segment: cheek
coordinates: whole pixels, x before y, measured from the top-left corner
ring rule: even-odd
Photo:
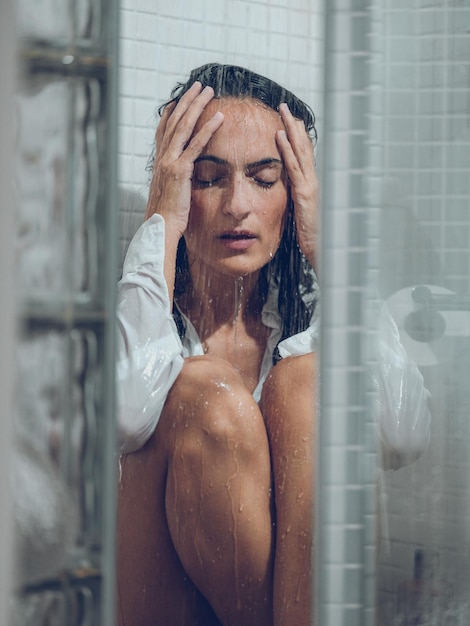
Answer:
[[[282,234],[286,220],[287,212],[287,200],[288,202],[287,194],[284,194],[276,203],[274,211],[272,207],[268,214],[269,216],[268,220],[270,228],[274,237],[280,238]]]
[[[193,194],[191,200],[191,205],[186,233],[187,236],[195,237],[204,227],[204,223],[208,218],[208,211],[205,203],[200,200],[199,194]]]
[[[199,242],[199,238],[201,234],[204,230],[204,226],[200,221],[200,214],[196,211],[191,211],[188,221],[187,227],[184,236],[188,252],[190,252],[200,247]]]
[[[205,190],[203,191],[199,190],[192,193],[191,202],[191,206],[186,231],[184,235],[188,250],[196,254],[207,248],[207,242],[211,235],[214,229],[214,218],[217,213],[217,199],[215,198]]]

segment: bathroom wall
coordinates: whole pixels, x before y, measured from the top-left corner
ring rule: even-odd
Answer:
[[[321,626],[364,626],[372,623],[374,612],[373,582],[375,510],[373,476],[373,427],[366,413],[360,348],[363,318],[361,304],[365,292],[366,224],[366,204],[360,188],[366,165],[365,141],[367,120],[368,1],[344,0],[328,3],[331,19],[329,77],[324,77],[325,10],[323,2],[279,0],[200,2],[194,7],[187,4],[124,0],[122,7],[120,166],[122,250],[141,221],[145,209],[148,175],[145,170],[154,135],[156,107],[166,99],[176,80],[184,78],[193,66],[215,60],[242,64],[268,75],[289,87],[308,102],[317,114],[319,135],[317,165],[322,181],[328,168],[327,214],[328,230],[324,263],[329,271],[322,276],[329,346],[325,372],[332,384],[328,385],[329,395],[323,396],[322,407],[326,427],[322,437],[325,452],[321,460],[325,490],[321,497],[320,544],[317,551],[322,574],[317,594]],[[325,100],[325,78],[331,96]],[[329,127],[325,127],[327,106]]]
[[[321,135],[323,0],[279,0],[268,2],[264,0],[203,0],[195,2],[155,0],[123,0],[121,4],[121,36],[119,180],[122,203],[122,246],[140,223],[145,207],[148,179],[146,167],[155,133],[157,107],[167,99],[176,82],[186,78],[192,68],[213,61],[239,64],[264,74],[286,86],[311,105],[318,117]]]
[[[381,520],[378,584],[378,600],[383,624],[465,624],[469,622],[470,527],[469,523],[470,497],[470,400],[467,381],[470,368],[470,2],[462,0],[373,1],[372,32],[373,101],[370,129],[370,162],[376,176],[373,195],[377,208],[375,227],[377,238],[370,255],[377,270],[371,273],[371,283],[392,311],[409,354],[418,364],[431,394],[431,439],[425,455],[408,467],[382,475]],[[445,295],[441,305],[420,329],[437,335],[417,339],[409,325],[413,308],[411,287],[422,284],[429,285],[432,293]],[[418,580],[422,555],[424,582]],[[414,573],[416,554],[418,567]]]
[[[375,480],[375,444],[374,425],[367,404],[367,391],[371,383],[367,365],[366,282],[369,207],[364,184],[367,176],[368,100],[370,53],[370,0],[327,0],[325,19],[325,119],[324,142],[320,160],[322,197],[321,277],[322,295],[322,318],[320,391],[321,413],[317,449],[319,457],[316,486],[317,540],[315,548],[315,624],[323,626],[373,626],[375,613],[375,527],[376,523]]]
[[[323,434],[321,499],[325,505],[320,518],[321,624],[373,624],[406,626],[412,615],[402,609],[417,549],[424,553],[426,577],[441,588],[444,605],[435,605],[434,624],[466,624],[469,562],[470,469],[468,460],[469,434],[469,400],[464,377],[470,369],[468,318],[459,311],[447,311],[445,340],[424,347],[432,362],[423,360],[423,346],[408,342],[406,346],[420,367],[432,396],[432,435],[426,454],[408,467],[384,472],[377,469],[374,453],[374,425],[365,400],[368,382],[364,359],[370,349],[368,299],[370,292],[380,302],[402,297],[402,291],[423,282],[464,297],[470,293],[469,131],[469,0],[356,0],[328,1],[326,27],[323,3],[304,0],[165,2],[123,0],[121,10],[122,40],[121,55],[119,176],[122,252],[143,216],[148,179],[145,168],[154,137],[156,107],[166,99],[176,80],[185,78],[193,66],[215,60],[244,64],[285,84],[310,103],[318,115],[319,143],[317,155],[325,202],[322,287],[324,292],[323,415],[327,424]]]
[[[470,518],[470,406],[468,384],[470,365],[470,334],[466,298],[470,291],[470,61],[470,8],[468,0],[333,0],[329,2],[327,78],[324,82],[325,10],[321,0],[203,0],[199,1],[123,0],[121,6],[119,165],[121,252],[143,216],[148,179],[146,165],[156,126],[155,110],[167,97],[176,80],[184,79],[192,67],[213,60],[244,64],[283,83],[307,101],[318,115],[319,171],[325,184],[326,202],[331,209],[326,227],[324,294],[328,322],[324,373],[329,376],[324,408],[329,420],[325,433],[326,506],[323,518],[323,626],[372,623],[374,608],[368,585],[377,576],[377,615],[381,625],[405,626],[418,618],[430,624],[465,626],[469,621]],[[371,499],[372,423],[365,413],[362,351],[367,340],[365,293],[371,288],[381,300],[412,307],[409,288],[422,282],[458,298],[458,309],[442,312],[447,332],[436,341],[410,342],[402,317],[396,315],[404,343],[420,367],[431,393],[432,424],[430,444],[423,456],[409,467],[377,474],[379,499]],[[2,307],[2,359],[12,347],[13,310]],[[56,177],[48,207],[61,207],[62,175],[56,161],[45,169]],[[44,21],[42,36],[52,38],[60,32],[63,15],[57,11],[56,20]],[[416,552],[424,555],[424,585],[412,577]],[[24,1],[22,28],[36,27],[35,15]],[[56,128],[60,118],[41,116],[41,122],[54,125],[48,137],[65,137]],[[376,546],[371,544],[377,502],[380,506],[380,523]],[[9,410],[6,400],[14,382],[3,377],[2,408]],[[31,211],[37,230],[43,232],[44,211]],[[60,381],[61,363],[52,358],[48,372]],[[71,369],[84,361],[80,348],[67,363]],[[51,250],[30,259],[36,272]],[[1,27],[11,26],[12,18],[4,19],[7,3],[1,3]],[[92,4],[79,2],[78,24]],[[9,275],[1,274],[2,293],[11,288]],[[60,276],[48,271],[47,276],[61,292]],[[2,32],[1,51],[11,54]],[[35,397],[32,385],[22,397]],[[38,164],[37,152],[28,161],[29,165]],[[52,151],[57,145],[51,140],[43,143]],[[324,102],[330,105],[327,127]],[[38,276],[24,271],[26,281]],[[37,362],[49,354],[39,350]],[[2,236],[10,241],[3,221]],[[2,184],[2,206],[7,185]]]

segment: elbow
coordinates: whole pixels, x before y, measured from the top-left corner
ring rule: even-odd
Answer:
[[[408,428],[382,429],[379,435],[380,443],[380,453],[382,468],[386,470],[397,470],[402,467],[407,466],[415,462],[424,454],[428,447],[430,439],[430,414],[426,413],[419,422],[414,424],[414,428]]]
[[[117,425],[117,433],[119,452],[122,454],[134,452],[143,447],[153,434],[157,425],[160,412],[152,411],[151,414],[142,407],[131,406],[120,403],[119,407]]]

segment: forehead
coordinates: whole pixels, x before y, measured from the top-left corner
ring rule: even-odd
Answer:
[[[224,121],[211,139],[203,152],[207,154],[222,150],[243,150],[267,152],[263,156],[279,157],[275,136],[276,131],[284,128],[282,121],[277,112],[265,106],[259,101],[252,99],[223,98],[212,100],[206,107],[198,121],[195,129],[196,133],[205,122],[211,118],[218,110],[224,114]]]

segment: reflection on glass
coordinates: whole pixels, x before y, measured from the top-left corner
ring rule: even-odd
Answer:
[[[23,486],[33,477],[35,466],[42,481],[37,488],[37,496],[47,509],[50,504],[50,523],[52,527],[68,529],[64,538],[57,529],[51,540],[58,547],[62,544],[63,559],[73,547],[87,550],[99,542],[100,518],[102,508],[95,473],[100,467],[102,427],[97,417],[103,409],[98,402],[101,376],[98,354],[102,349],[100,337],[93,332],[75,330],[71,333],[52,331],[25,335],[19,345],[18,368],[20,379],[30,381],[18,398],[18,416],[16,425],[22,452],[19,458],[18,478]],[[41,574],[40,567],[37,571],[28,563],[31,556],[26,550],[28,579],[38,579]],[[47,570],[50,576],[66,565],[63,560],[53,567],[50,555]],[[45,526],[38,521],[37,540],[44,542],[39,528]],[[51,545],[38,545],[37,549],[51,549]],[[26,507],[23,514],[30,515]],[[28,518],[24,524],[33,523]],[[54,493],[58,500],[53,503]],[[48,497],[48,483],[51,493]]]
[[[113,91],[110,51],[116,31],[114,3],[81,0],[69,2],[41,1],[37,6],[23,0],[18,3],[18,55],[21,67],[16,104],[16,297],[18,301],[17,379],[14,441],[11,474],[15,528],[15,596],[12,603],[12,622],[16,626],[58,624],[85,626],[92,623],[114,625],[113,570],[114,463],[112,322],[114,309],[114,286],[105,273],[113,263],[113,218],[109,200],[113,186],[115,156],[109,152],[114,116],[109,94]],[[107,23],[100,21],[106,3]]]
[[[98,186],[100,175],[98,155],[97,116],[101,106],[99,84],[92,81],[61,80],[47,81],[44,76],[35,81],[34,89],[22,94],[17,101],[19,135],[18,139],[17,166],[18,233],[17,248],[19,287],[27,299],[52,298],[64,301],[82,294],[95,300],[100,297],[96,287],[100,270],[96,226],[98,210]]]
[[[55,0],[40,0],[35,6],[35,10],[32,10],[31,3],[27,0],[19,0],[16,5],[17,13],[18,35],[40,41],[45,41],[57,43],[68,43],[75,37],[86,39],[90,37],[91,30],[96,27],[99,17],[99,5],[94,7],[91,0],[79,0],[71,2]]]
[[[384,104],[381,125],[383,148],[380,272],[376,286],[387,303],[408,354],[420,368],[429,391],[432,419],[430,444],[421,458],[409,466],[383,475],[378,580],[378,611],[380,624],[402,626],[414,624],[466,625],[470,618],[470,565],[469,538],[470,474],[468,465],[470,438],[470,401],[468,379],[470,368],[470,199],[470,133],[468,104],[470,43],[470,7],[464,2],[435,3],[423,2],[398,10],[393,2],[382,2],[382,95]]]

